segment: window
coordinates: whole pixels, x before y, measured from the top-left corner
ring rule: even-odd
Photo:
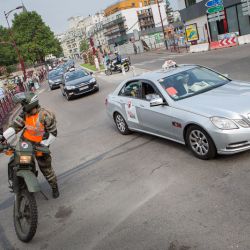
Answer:
[[[192,5],[196,4],[196,0],[185,0],[186,8]]]
[[[226,9],[227,19],[228,27],[228,31],[231,32],[238,32],[239,30],[237,19],[237,17],[236,6],[232,6],[232,7]]]
[[[126,83],[122,89],[121,90],[119,94],[120,96],[136,98],[140,98],[141,96],[140,91],[141,93],[140,89],[141,91],[141,86],[140,81],[134,81],[132,82]]]
[[[191,69],[175,74],[164,79],[159,80],[159,81],[163,88],[167,93],[173,100],[178,100],[190,97],[205,92],[209,91],[213,89],[221,86],[231,81],[222,75],[218,74],[215,72],[205,68],[201,67],[196,67]]]
[[[149,101],[153,100],[154,99],[159,98],[160,96],[159,92],[150,84],[148,83],[144,83],[143,81],[142,86],[142,99]]]
[[[242,5],[237,5],[238,15],[239,20],[240,32],[241,34],[239,35],[245,35],[250,34],[250,16],[246,15],[243,15],[242,9]]]

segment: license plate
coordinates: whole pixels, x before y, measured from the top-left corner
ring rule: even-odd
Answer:
[[[80,91],[88,89],[88,86],[83,87],[79,88]]]

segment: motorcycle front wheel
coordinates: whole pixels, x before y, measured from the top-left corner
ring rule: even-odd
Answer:
[[[14,209],[13,214],[15,231],[17,236],[20,240],[24,242],[28,242],[31,241],[35,234],[37,229],[38,219],[37,205],[36,202],[35,197],[33,193],[29,193],[27,189],[23,189],[20,193],[16,195],[14,205]]]

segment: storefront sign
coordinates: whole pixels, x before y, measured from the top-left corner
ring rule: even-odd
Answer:
[[[197,24],[189,24],[191,25],[187,25],[185,28],[186,35],[188,43],[189,42],[191,42],[199,40],[199,36],[197,26]]]
[[[249,15],[250,17],[250,0],[241,0],[242,5],[242,9],[243,15]]]

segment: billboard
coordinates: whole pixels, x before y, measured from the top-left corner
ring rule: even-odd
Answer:
[[[199,40],[199,36],[196,22],[195,24],[192,24],[185,26],[186,37],[188,42],[196,41]]]

